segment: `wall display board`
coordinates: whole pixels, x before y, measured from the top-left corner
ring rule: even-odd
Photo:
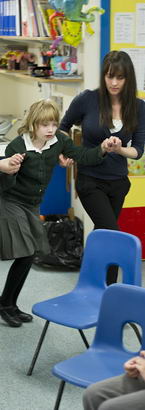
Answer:
[[[111,0],[110,5],[110,50],[122,50],[127,52],[130,56],[134,65],[136,75],[138,96],[145,100],[145,1],[141,0]],[[126,198],[122,212],[119,221],[121,229],[139,236],[142,242],[143,252],[143,257],[145,260],[145,153],[139,161],[132,160],[128,160],[129,171],[129,175],[131,182],[131,188],[129,193]]]
[[[127,52],[130,56],[133,62],[135,69],[137,81],[138,96],[145,99],[145,1],[129,0],[117,0],[119,1],[113,0],[111,2],[111,49],[121,49]]]

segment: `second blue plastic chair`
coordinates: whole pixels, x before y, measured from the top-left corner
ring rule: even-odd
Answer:
[[[70,383],[76,386],[85,387],[96,382],[112,377],[116,376],[124,372],[124,362],[134,356],[140,353],[137,351],[130,351],[124,346],[123,333],[124,326],[128,323],[134,323],[140,325],[142,332],[142,343],[140,349],[145,350],[145,321],[144,317],[145,295],[145,289],[137,286],[133,286],[122,284],[116,284],[108,287],[104,293],[102,300],[96,333],[92,345],[83,353],[56,364],[53,369],[53,374],[61,379],[60,385],[55,405],[53,410],[58,410],[60,403],[64,387],[66,382]]]

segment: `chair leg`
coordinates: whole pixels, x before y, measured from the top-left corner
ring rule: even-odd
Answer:
[[[63,379],[60,383],[60,384],[56,400],[54,408],[54,410],[58,410],[59,408],[60,403],[62,396],[65,385],[65,381]]]
[[[89,348],[89,344],[82,330],[80,329],[78,329],[81,336],[86,347]]]
[[[50,321],[46,321],[38,343],[36,349],[31,363],[29,369],[27,373],[28,376],[32,375],[33,370],[38,356],[45,336],[48,328],[49,322]]]
[[[135,324],[135,323],[130,322],[129,324],[133,329],[134,330],[137,337],[140,343],[141,345],[142,343],[142,339],[139,331],[136,325]]]

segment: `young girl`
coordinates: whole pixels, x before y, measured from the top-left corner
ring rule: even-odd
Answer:
[[[43,227],[38,216],[40,203],[45,190],[51,177],[53,168],[57,163],[61,153],[68,157],[72,157],[76,161],[83,165],[97,165],[103,161],[103,155],[106,150],[110,150],[107,139],[99,146],[93,149],[89,149],[82,147],[75,147],[72,140],[62,132],[57,130],[59,123],[59,112],[57,106],[51,100],[42,100],[35,103],[31,106],[28,114],[23,126],[18,130],[19,136],[14,139],[6,148],[6,156],[11,156],[16,153],[22,155],[23,161],[20,169],[18,173],[14,175],[5,175],[5,184],[0,200],[0,205],[1,209],[0,220],[1,227],[0,242],[1,257],[3,260],[10,259],[14,259],[9,271],[3,291],[0,300],[0,314],[3,320],[9,325],[15,327],[21,326],[23,322],[31,322],[32,316],[21,311],[17,305],[17,299],[26,279],[32,264],[35,250],[42,249]]]

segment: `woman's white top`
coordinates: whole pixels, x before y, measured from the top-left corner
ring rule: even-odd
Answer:
[[[120,131],[123,126],[122,120],[118,120],[114,119],[112,120],[113,124],[114,127],[110,129],[111,134],[112,133],[116,133]]]

